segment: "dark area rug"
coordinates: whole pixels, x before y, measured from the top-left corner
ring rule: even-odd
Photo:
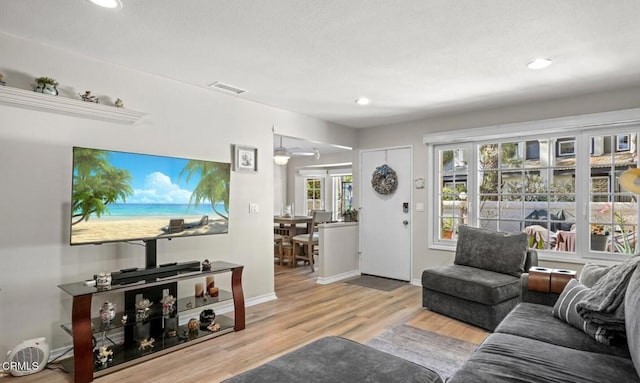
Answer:
[[[359,277],[345,281],[345,283],[352,284],[364,287],[371,288],[384,291],[391,291],[403,286],[408,285],[408,282],[392,279],[381,277],[374,276],[370,275],[361,275]]]
[[[475,349],[477,345],[406,325],[400,325],[385,332],[365,344],[369,346],[413,362],[437,372],[444,380],[455,373],[469,357]]]

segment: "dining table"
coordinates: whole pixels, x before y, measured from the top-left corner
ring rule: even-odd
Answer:
[[[274,223],[279,225],[279,227],[285,231],[285,235],[291,238],[298,234],[306,232],[307,233],[311,232],[312,217],[308,216],[291,216],[287,217],[283,216],[274,216]],[[296,226],[298,225],[305,225],[304,228]]]

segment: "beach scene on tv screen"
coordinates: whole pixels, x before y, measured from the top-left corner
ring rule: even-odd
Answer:
[[[81,244],[213,234],[228,233],[230,164],[217,162],[74,147],[74,156],[71,216],[71,244]]]

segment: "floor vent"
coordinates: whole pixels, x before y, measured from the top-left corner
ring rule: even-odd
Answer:
[[[209,87],[220,90],[225,92],[232,93],[238,95],[246,92],[246,90],[235,87],[221,82],[215,82],[211,84],[210,83]]]

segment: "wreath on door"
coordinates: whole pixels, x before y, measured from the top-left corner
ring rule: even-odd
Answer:
[[[391,168],[385,164],[376,168],[373,173],[371,183],[373,188],[377,193],[385,195],[393,193],[397,189],[398,183],[396,172]]]

